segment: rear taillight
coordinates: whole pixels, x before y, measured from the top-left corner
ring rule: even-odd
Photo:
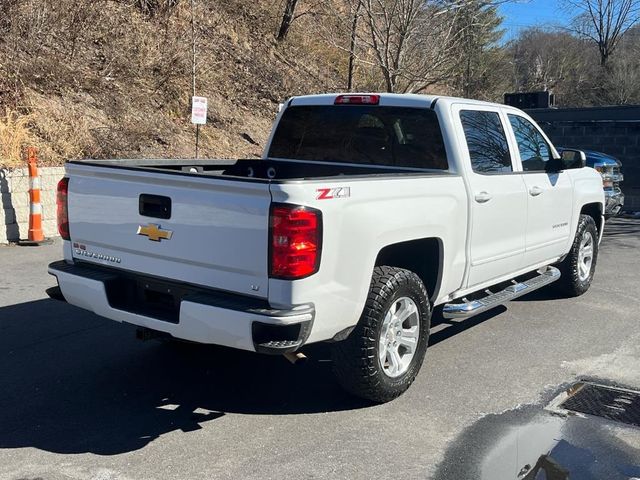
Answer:
[[[68,212],[68,187],[69,179],[65,177],[58,182],[57,189],[57,217],[58,231],[63,240],[70,240]]]
[[[304,278],[317,272],[320,263],[322,232],[322,220],[320,211],[306,207],[284,204],[273,204],[270,213],[270,277],[289,280]]]

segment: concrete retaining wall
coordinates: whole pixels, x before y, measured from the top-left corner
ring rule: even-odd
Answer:
[[[27,168],[9,171],[0,169],[0,244],[16,241],[20,239],[26,239],[28,234],[29,206],[29,178]],[[43,228],[46,237],[57,236],[56,211],[56,187],[58,182],[64,175],[64,167],[39,168],[42,186]]]

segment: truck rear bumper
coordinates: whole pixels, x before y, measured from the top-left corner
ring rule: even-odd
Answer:
[[[285,353],[297,350],[307,339],[311,330],[315,312],[313,305],[309,304],[296,306],[289,309],[272,309],[261,300],[255,300],[244,296],[212,291],[160,279],[152,279],[111,269],[81,264],[69,264],[60,260],[49,265],[48,271],[57,278],[64,300],[73,305],[93,312],[98,315],[120,322],[124,322],[167,333],[174,337],[195,342],[220,345],[239,349],[271,354]]]

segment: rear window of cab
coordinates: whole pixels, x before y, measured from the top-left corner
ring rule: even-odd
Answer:
[[[269,159],[274,158],[404,167],[447,170],[448,166],[442,133],[436,113],[432,110],[424,108],[394,107],[371,105],[331,105],[327,106],[293,106],[286,109],[281,118],[274,135],[268,155]]]

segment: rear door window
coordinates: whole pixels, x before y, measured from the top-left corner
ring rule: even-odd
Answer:
[[[286,109],[278,125],[268,154],[270,158],[294,159],[359,164],[366,164],[447,170],[448,166],[442,134],[436,113],[426,108],[390,107],[366,105],[331,105],[327,106],[293,106]]]
[[[512,163],[507,138],[498,113],[489,111],[473,110],[464,110],[459,113],[464,132],[473,171],[478,173],[489,174],[512,172]]]

